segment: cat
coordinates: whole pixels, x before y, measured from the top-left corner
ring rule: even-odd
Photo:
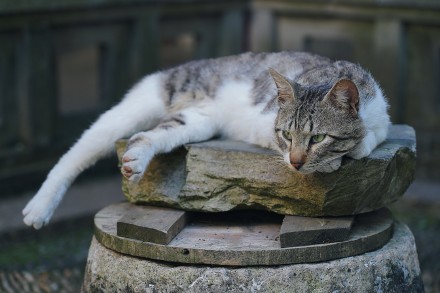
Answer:
[[[121,102],[103,114],[80,138],[52,169],[38,192],[23,210],[24,223],[37,229],[47,224],[71,183],[82,171],[113,151],[115,140],[131,136],[125,153],[122,158],[121,172],[131,183],[136,184],[154,155],[170,151],[184,144],[209,140],[215,136],[242,141],[278,151],[292,171],[307,174],[315,172],[331,172],[339,169],[343,155],[358,159],[368,156],[375,147],[385,139],[390,121],[387,102],[381,89],[370,73],[355,64],[345,61],[332,61],[326,57],[300,52],[279,52],[275,53],[245,53],[234,56],[194,61],[146,76],[128,92]]]

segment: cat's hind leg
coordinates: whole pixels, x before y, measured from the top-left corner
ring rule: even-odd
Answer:
[[[153,128],[165,114],[166,108],[165,104],[161,97],[161,75],[158,73],[145,78],[132,89],[120,103],[102,115],[81,137],[73,146],[58,162],[49,173],[45,181],[37,193],[23,210],[25,224],[38,229],[48,223],[55,209],[59,204],[69,186],[80,173],[114,150],[114,142],[118,139],[129,136],[141,130]]]
[[[138,182],[141,178],[154,155],[168,152],[187,143],[198,142],[209,139],[216,135],[218,131],[215,123],[211,116],[206,113],[202,108],[188,108],[165,119],[154,129],[146,132],[139,133],[130,138],[126,151],[122,158],[122,162],[121,173],[131,182]]]

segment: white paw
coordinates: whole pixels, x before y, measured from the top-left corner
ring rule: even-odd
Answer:
[[[346,155],[354,159],[358,160],[368,156],[372,151],[373,150],[369,147],[362,144],[361,144],[358,146]]]
[[[374,149],[377,145],[377,140],[375,135],[372,131],[368,131],[364,138],[362,140],[355,148],[350,151],[347,155],[348,156],[354,159],[358,160],[363,158],[369,156]]]
[[[24,223],[29,226],[33,226],[35,229],[39,229],[43,226],[48,224],[56,208],[61,201],[66,191],[68,185],[64,182],[58,182],[52,178],[48,178],[43,184],[38,192],[25,207],[22,212],[24,216]]]
[[[36,229],[40,229],[42,226],[47,225],[54,211],[55,207],[52,202],[37,195],[29,202],[23,210],[24,219],[24,223],[29,226],[33,226]]]
[[[154,154],[150,146],[148,145],[138,145],[129,148],[123,156],[122,161],[121,172],[125,178],[126,178],[131,182],[139,182],[143,175],[146,169]]]

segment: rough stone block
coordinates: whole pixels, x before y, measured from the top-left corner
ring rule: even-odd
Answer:
[[[106,248],[94,239],[89,251],[83,286],[84,292],[246,292],[386,292],[390,293],[413,292],[423,292],[423,287],[414,239],[410,231],[404,224],[396,223],[393,237],[385,246],[375,251],[356,256],[320,263],[286,265],[276,266],[234,267],[194,265],[186,265],[154,261],[125,255]]]
[[[210,141],[188,145],[171,153],[157,156],[153,160],[139,184],[131,184],[123,178],[123,191],[129,202],[164,206],[193,211],[204,211],[217,212],[235,209],[264,209],[287,215],[318,216],[339,216],[356,214],[376,210],[399,199],[412,181],[414,176],[416,150],[415,131],[408,125],[392,125],[387,140],[379,146],[366,158],[359,160],[344,158],[340,169],[332,173],[319,173],[304,175],[292,172],[285,164],[281,163],[278,154],[271,150],[240,142],[228,141]],[[125,149],[126,141],[118,141],[117,146],[118,156],[121,157]]]

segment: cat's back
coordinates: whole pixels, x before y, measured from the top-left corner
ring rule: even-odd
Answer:
[[[265,100],[274,94],[275,87],[268,72],[268,68],[273,68],[290,79],[295,79],[299,75],[318,67],[322,67],[332,64],[331,60],[321,56],[303,52],[283,51],[284,52],[264,53],[257,53],[249,52],[237,55],[211,59],[195,60],[167,70],[163,71],[163,86],[165,95],[171,103],[186,101],[185,105],[190,101],[216,97],[216,93],[220,86],[232,80],[237,81],[249,82],[257,89],[252,92],[259,94],[260,99]],[[266,94],[262,96],[264,90]]]
[[[283,51],[281,52],[273,52],[269,53],[265,52],[259,53],[249,52],[236,55],[210,59],[194,60],[164,71],[165,74],[174,78],[191,74],[194,80],[203,77],[210,77],[217,75],[233,78],[240,77],[254,77],[267,72],[268,68],[272,67],[277,68],[279,72],[287,74],[293,70],[300,72],[304,72],[317,67],[332,64],[331,59],[310,53],[291,51]]]
[[[358,64],[341,60],[314,67],[309,70],[305,71],[298,75],[294,81],[302,85],[310,86],[324,84],[331,85],[335,84],[338,80],[345,79],[353,81],[356,85],[358,89],[361,102],[365,102],[374,98],[376,95],[378,89],[378,85],[371,74],[365,69]]]

